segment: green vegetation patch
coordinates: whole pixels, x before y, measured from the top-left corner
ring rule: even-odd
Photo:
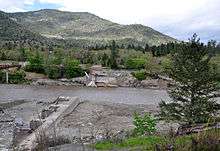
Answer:
[[[108,150],[122,148],[131,148],[141,146],[146,146],[150,149],[153,149],[155,144],[159,143],[163,144],[165,141],[166,140],[162,137],[158,136],[150,136],[146,137],[137,137],[131,138],[124,140],[120,143],[116,144],[114,142],[110,141],[99,142],[94,145],[95,149],[100,150]]]
[[[146,60],[145,58],[130,58],[126,61],[125,65],[127,69],[141,69],[145,68]]]
[[[147,78],[147,75],[145,70],[141,70],[133,72],[132,73],[132,74],[135,78],[139,80],[139,81],[144,80]]]
[[[10,71],[8,74],[8,82],[11,84],[20,84],[26,82],[25,77],[26,75],[24,71],[22,70],[16,70],[14,71]],[[6,83],[6,72],[4,71],[0,71],[0,83]]]
[[[155,150],[156,146],[162,150],[163,150],[169,146],[173,146],[174,150],[183,151],[196,150],[210,151],[210,150],[214,151],[218,151],[220,148],[219,140],[220,138],[220,129],[212,129],[214,130],[209,130],[196,134],[180,136],[174,137],[161,135],[141,136],[133,137],[123,140],[119,143],[115,143],[115,142],[111,140],[98,142],[91,147],[93,147],[98,150],[102,150],[123,149],[129,149],[127,150],[137,149],[141,151],[151,150]]]

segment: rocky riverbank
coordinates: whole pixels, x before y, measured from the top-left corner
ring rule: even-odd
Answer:
[[[123,87],[145,88],[156,89],[166,89],[168,84],[169,80],[168,80],[164,78],[158,78],[160,77],[153,79],[154,78],[149,78],[145,80],[140,81],[135,78],[131,73],[132,73],[132,71],[124,70],[105,70],[105,76],[97,76],[98,86],[103,87],[110,87],[114,86]],[[35,85],[43,85],[58,86],[62,85],[67,86],[86,86],[88,82],[86,76],[82,77],[75,78],[69,79],[60,79],[56,80],[46,79],[38,79],[33,81],[32,84]]]

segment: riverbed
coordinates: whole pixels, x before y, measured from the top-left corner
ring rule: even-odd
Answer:
[[[52,102],[60,96],[69,97],[77,97],[86,102],[80,105],[75,112],[73,111],[70,116],[62,121],[60,127],[65,128],[67,124],[72,129],[74,130],[78,128],[73,124],[84,122],[85,123],[91,122],[92,119],[96,120],[96,115],[102,115],[102,119],[110,122],[104,122],[101,120],[98,122],[94,122],[95,124],[100,124],[112,122],[110,125],[115,129],[114,127],[124,129],[128,128],[129,130],[132,126],[132,115],[135,111],[142,113],[149,112],[155,114],[158,110],[157,105],[161,100],[168,101],[169,97],[166,90],[131,88],[120,87],[116,88],[91,88],[85,87],[63,86],[47,86],[25,85],[12,85],[0,84],[0,104],[2,103],[5,105],[9,104],[5,102],[14,102],[8,106],[5,111],[7,118],[18,118],[22,119],[24,123],[27,123],[39,115],[39,111],[46,107],[44,102]],[[13,136],[13,122],[7,123],[0,123],[0,149],[8,148],[11,144]],[[165,130],[169,130],[169,125],[164,124],[159,124],[158,129]],[[220,102],[220,97],[216,99]],[[102,125],[97,127],[106,127]]]

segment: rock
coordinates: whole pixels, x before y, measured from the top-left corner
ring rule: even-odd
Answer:
[[[55,104],[59,104],[59,102],[65,102],[70,100],[70,98],[69,97],[59,96],[56,100],[51,103]]]
[[[85,84],[85,82],[84,77],[79,77],[81,78],[67,79],[52,80],[50,79],[39,79],[31,84],[36,85],[42,85],[57,86],[63,86],[61,85],[68,86],[80,86]]]
[[[166,146],[166,150],[169,151],[174,151],[174,146],[171,144],[169,144]]]
[[[38,127],[42,125],[42,122],[38,119],[36,120],[31,120],[30,123],[30,129],[33,131],[37,129]]]
[[[119,131],[114,135],[114,139],[115,139],[120,142],[121,141],[127,138],[127,132],[123,130],[120,131]]]
[[[157,132],[162,133],[160,134],[164,134],[173,133],[175,135],[177,133],[178,129],[180,126],[178,123],[168,123],[165,121],[159,121],[156,126]]]
[[[43,109],[41,112],[41,118],[44,119],[46,118],[53,113],[53,110],[49,109]]]
[[[56,112],[59,107],[60,106],[55,106],[51,105],[49,108],[49,110],[53,110],[51,111]]]
[[[0,113],[2,113],[3,115],[4,111],[3,108],[0,107]]]
[[[97,135],[95,139],[98,141],[106,140],[105,139],[105,137],[101,135]]]
[[[71,80],[70,79],[62,78],[63,79],[59,79],[59,81],[64,82],[71,82]]]
[[[50,108],[46,108],[41,111],[41,118],[44,119],[49,116],[54,112],[56,112],[59,107],[60,106],[52,105],[50,106],[48,107]],[[59,104],[60,101],[69,101],[69,99],[65,99],[61,100],[55,101],[52,103]]]
[[[47,79],[38,79],[37,81],[32,84],[37,85],[50,85],[54,86],[55,85],[59,85],[60,82],[58,81]]]
[[[36,104],[43,104],[45,102],[41,101],[37,101]]]
[[[2,113],[4,114],[0,114],[0,123],[9,122],[13,122],[14,120],[14,119],[11,115],[7,113]]]
[[[22,118],[15,118],[14,122],[16,126],[20,127],[24,125],[24,122]]]
[[[16,144],[22,140],[31,133],[31,130],[28,124],[24,124],[23,126],[19,127],[15,127],[13,131],[13,144]]]
[[[158,80],[159,79],[151,79],[149,80],[143,80],[141,81],[141,85],[142,87],[155,88],[159,87]]]
[[[97,77],[96,80],[96,85],[99,87],[104,87],[117,86],[117,83],[116,78],[112,77]]]
[[[90,81],[87,85],[87,87],[97,87],[97,84],[96,86],[95,81]]]
[[[76,77],[78,78],[73,78],[72,77],[71,82],[85,85],[86,83],[86,77]]]
[[[120,86],[125,87],[136,87],[137,81],[137,79],[131,76],[127,77],[126,76],[123,80],[121,79],[120,78],[119,84]]]

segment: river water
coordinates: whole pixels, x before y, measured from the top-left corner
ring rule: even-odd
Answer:
[[[152,104],[152,105],[156,104],[162,100],[168,100],[169,98],[165,90],[142,89],[130,88],[91,88],[83,87],[49,86],[42,86],[20,85],[6,85],[2,84],[1,86],[0,84],[0,102],[5,102],[13,100],[18,100],[23,99],[32,101],[35,100],[51,100],[55,99],[59,96],[65,96],[74,97],[76,96],[84,100],[97,101],[103,101],[116,103],[135,104]]]
[[[43,86],[21,85],[9,85],[1,84],[0,87],[0,102],[5,102],[24,99],[29,101],[40,100],[54,100],[59,96],[63,96],[76,97],[76,96],[84,100],[95,101],[97,102],[102,101],[115,103],[136,104],[149,104],[156,105],[162,100],[166,101],[169,100],[169,97],[165,90],[146,89],[128,88],[90,88],[86,87],[54,86]],[[218,101],[220,101],[220,98],[217,98]]]

